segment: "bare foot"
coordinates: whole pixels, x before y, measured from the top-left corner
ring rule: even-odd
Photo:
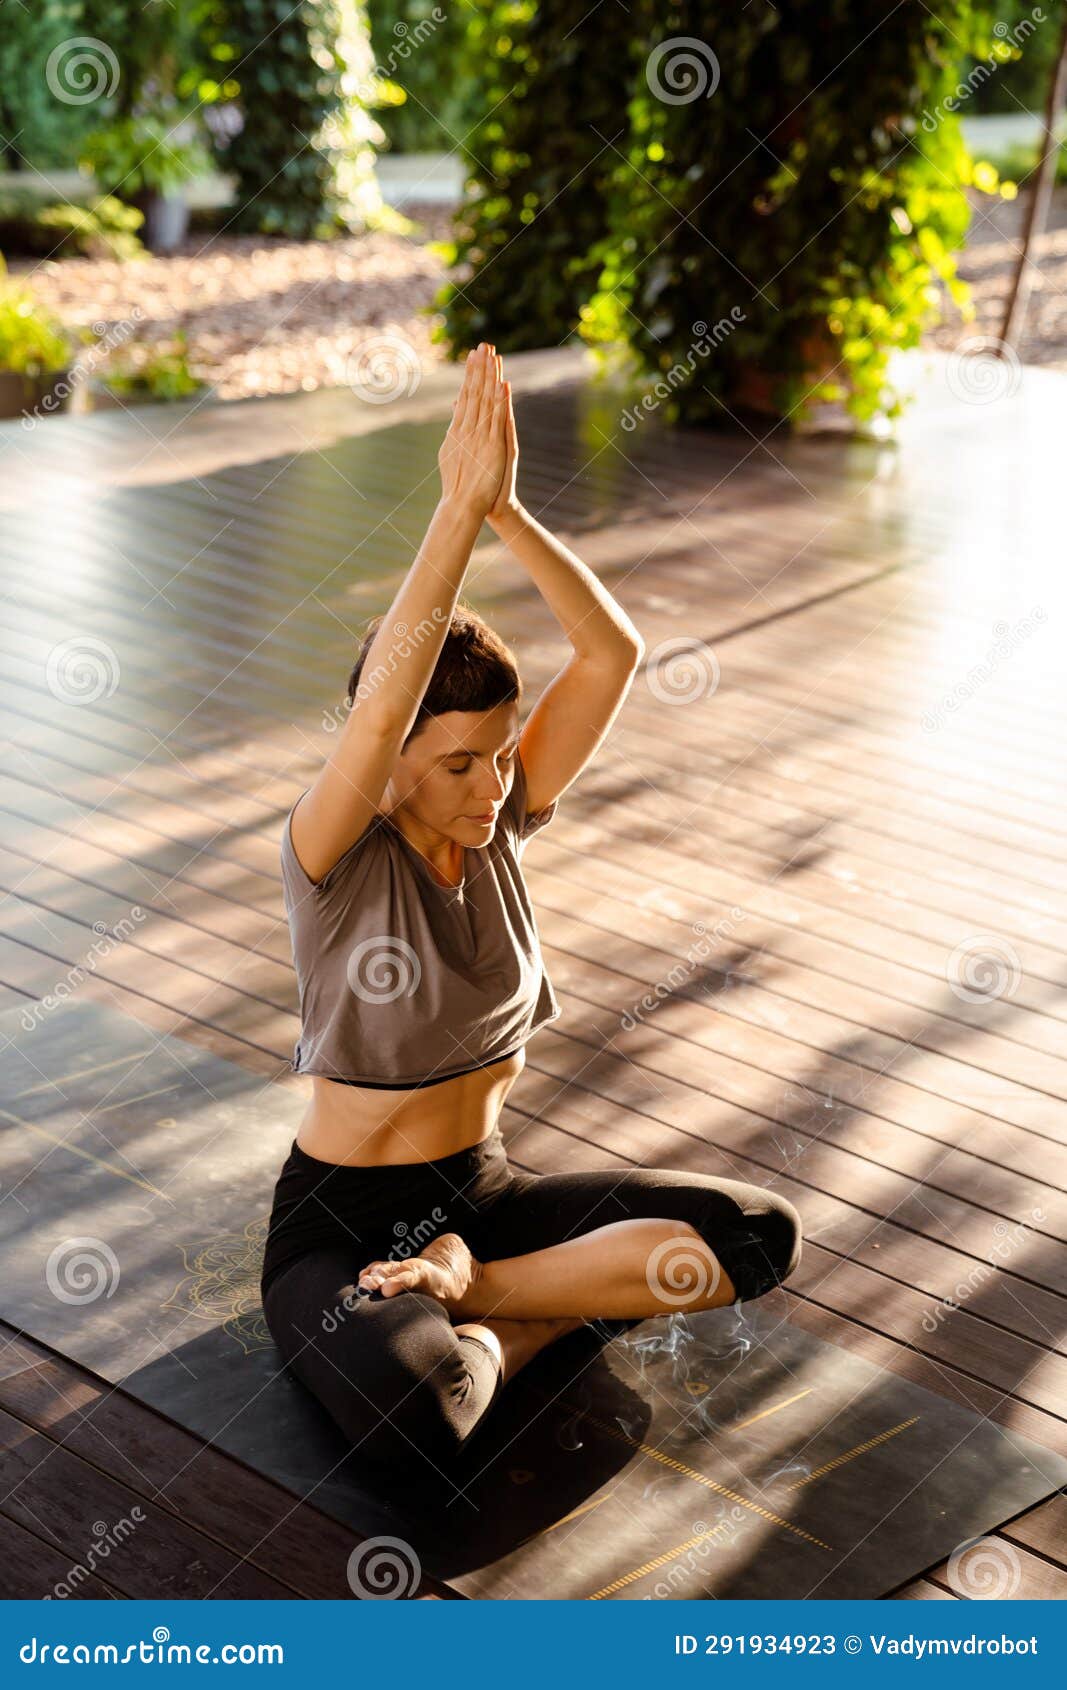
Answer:
[[[495,1344],[503,1379],[505,1383],[540,1351],[559,1338],[585,1324],[583,1317],[566,1317],[524,1320],[502,1319],[491,1317],[484,1320],[466,1322],[455,1327],[457,1335],[470,1334]]]
[[[460,1314],[464,1297],[480,1275],[482,1264],[476,1261],[463,1239],[456,1233],[446,1233],[431,1242],[420,1255],[401,1262],[375,1261],[363,1269],[358,1278],[358,1286],[368,1291],[379,1290],[384,1297],[391,1297],[406,1291],[419,1291],[437,1298],[450,1313]]]

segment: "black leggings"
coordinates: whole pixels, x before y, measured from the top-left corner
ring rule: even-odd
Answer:
[[[349,1168],[318,1161],[294,1144],[277,1183],[263,1270],[263,1303],[267,1325],[291,1373],[314,1394],[353,1445],[375,1462],[403,1469],[417,1452],[443,1471],[488,1414],[502,1385],[496,1358],[481,1340],[455,1333],[443,1304],[429,1294],[408,1291],[389,1296],[355,1289],[358,1275],[371,1260],[410,1259],[442,1232],[459,1232],[476,1258],[485,1261],[525,1254],[621,1220],[658,1217],[690,1223],[708,1244],[742,1300],[758,1297],[784,1280],[799,1262],[801,1227],[795,1207],[776,1193],[740,1182],[701,1174],[644,1167],[536,1175],[511,1167],[498,1126],[484,1142],[437,1161]],[[587,1321],[604,1336],[636,1326],[640,1321],[604,1322]]]

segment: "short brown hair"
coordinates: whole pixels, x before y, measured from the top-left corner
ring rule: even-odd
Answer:
[[[429,718],[453,711],[485,713],[503,703],[522,700],[522,682],[512,651],[473,607],[459,602],[454,609],[444,643],[412,727],[404,741],[404,750]],[[357,659],[350,673],[347,692],[350,707],[354,703],[370,647],[387,613],[381,613],[368,623]]]

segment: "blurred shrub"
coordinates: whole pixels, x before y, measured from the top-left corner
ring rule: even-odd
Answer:
[[[892,350],[915,345],[947,293],[964,312],[970,307],[953,258],[969,223],[966,184],[997,191],[996,172],[972,167],[955,114],[942,103],[957,86],[965,53],[986,54],[992,45],[990,14],[963,0],[901,6],[892,0],[755,0],[744,7],[699,0],[634,0],[627,13],[601,10],[592,26],[582,5],[485,2],[467,45],[483,68],[488,114],[473,137],[469,193],[448,258],[472,267],[441,294],[447,333],[458,351],[489,335],[503,351],[559,343],[578,327],[591,344],[624,347],[639,381],[672,376],[664,414],[678,421],[723,421],[737,408],[793,417],[820,399],[841,399],[858,419],[896,415],[900,405],[886,378]]]
[[[50,0],[6,0],[0,21],[0,156],[6,169],[73,167],[85,135],[113,118],[128,116],[141,102],[164,100],[205,108],[236,93],[237,84],[227,79],[234,52],[226,37],[229,0]]]
[[[637,46],[628,143],[612,179],[609,235],[599,248],[604,267],[596,294],[583,311],[583,331],[592,342],[625,342],[641,376],[684,368],[665,414],[690,422],[727,421],[737,407],[794,418],[822,399],[842,401],[859,421],[898,415],[901,402],[886,378],[890,353],[917,345],[924,327],[938,316],[944,291],[968,314],[972,310],[952,253],[963,244],[970,214],[965,185],[997,190],[996,173],[973,168],[946,96],[958,86],[962,51],[988,51],[989,41],[969,0],[931,0],[930,5],[899,7],[894,0],[756,0],[746,8],[636,0],[632,34]],[[718,323],[733,309],[736,323],[709,353],[692,355],[702,324]],[[677,37],[695,38],[700,52],[679,53]]]
[[[979,8],[980,18],[995,31],[988,57],[996,68],[993,74],[976,79],[969,113],[1019,114],[1021,110],[1042,111],[1058,51],[1062,7],[1056,4],[1035,5],[1029,0],[997,0],[996,5]],[[962,80],[966,81],[974,66],[988,64],[985,51],[976,56],[968,56],[962,64]]]
[[[67,202],[48,204],[35,194],[0,191],[0,249],[21,256],[43,258],[75,255],[127,261],[144,253],[137,232],[143,221],[142,213],[111,196],[93,196],[83,203]]]
[[[456,73],[479,87],[482,117],[464,147],[468,167],[467,198],[454,223],[455,239],[439,248],[449,265],[471,266],[470,276],[447,283],[435,303],[445,314],[444,333],[457,351],[477,344],[490,330],[501,352],[558,344],[576,329],[580,304],[589,297],[601,267],[591,251],[606,232],[606,193],[617,158],[612,146],[625,143],[626,66],[632,17],[620,10],[589,16],[588,0],[478,0],[472,12]]]
[[[243,127],[225,148],[224,163],[237,177],[238,208],[233,227],[294,238],[309,238],[386,221],[374,174],[374,149],[384,137],[367,108],[378,98],[363,0],[251,0],[229,0],[228,37],[235,51],[234,75],[239,82]]]
[[[466,30],[479,9],[477,0],[369,0],[371,39],[376,69],[382,82],[382,105],[376,114],[391,148],[397,152],[450,151],[476,126],[482,111],[478,79],[464,72]]]
[[[50,54],[69,38],[81,32],[82,0],[34,0],[33,5],[5,4],[0,12],[0,169],[18,170],[30,165],[59,168],[69,165],[79,137],[87,126],[83,108],[56,101],[49,88],[46,73]]]
[[[117,358],[109,359],[98,381],[116,398],[133,403],[149,401],[171,401],[184,399],[206,392],[208,385],[189,365],[187,337],[180,330],[170,341],[149,345],[133,345]]]
[[[71,353],[71,344],[60,323],[41,305],[29,285],[8,277],[4,261],[0,257],[0,370],[34,378],[63,369],[68,363]]]
[[[80,162],[102,186],[119,190],[126,199],[151,191],[163,194],[178,194],[195,178],[210,171],[212,159],[199,137],[195,124],[173,112],[159,111],[120,116],[87,136],[82,145]]]

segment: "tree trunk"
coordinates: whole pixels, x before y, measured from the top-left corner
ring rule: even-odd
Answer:
[[[1020,254],[1002,325],[999,351],[1002,358],[1014,350],[1024,325],[1034,271],[1030,258],[1033,242],[1044,230],[1054,178],[1059,144],[1056,134],[1057,120],[1062,110],[1067,89],[1067,19],[1065,17],[1058,58],[1051,77],[1044,117],[1043,149],[1034,176]]]

